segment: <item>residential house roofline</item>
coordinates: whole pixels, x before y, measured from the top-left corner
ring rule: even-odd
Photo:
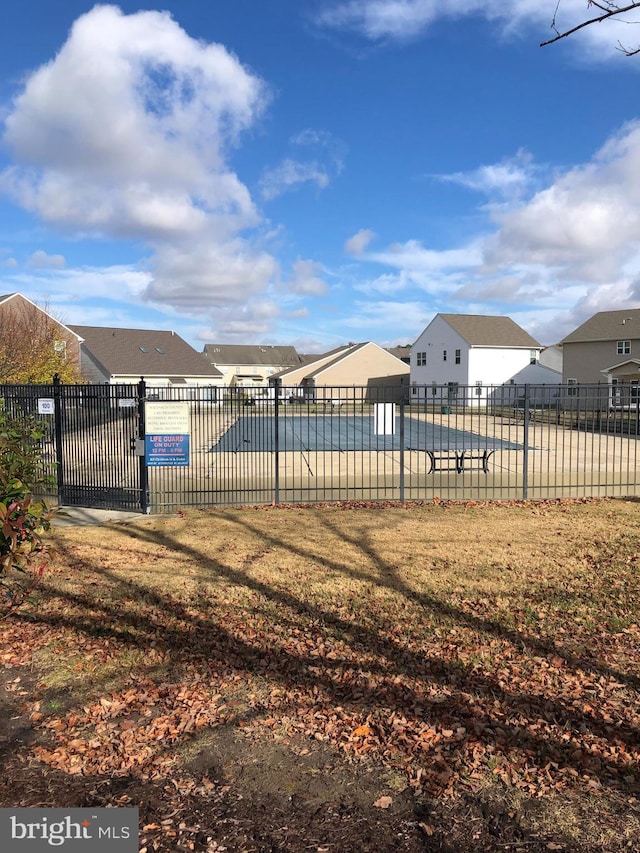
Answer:
[[[598,312],[586,321],[562,340],[560,344],[605,341],[610,341],[620,339],[640,339],[640,308],[638,309],[626,309]]]
[[[441,313],[437,314],[472,347],[541,349],[542,345],[532,336],[510,318],[505,316],[456,314]]]
[[[112,376],[142,376],[146,377],[167,376],[178,378],[185,376],[198,376],[218,379],[222,376],[218,369],[206,363],[201,354],[195,350],[174,331],[84,326],[75,325],[70,328],[83,338],[83,345],[106,373]]]

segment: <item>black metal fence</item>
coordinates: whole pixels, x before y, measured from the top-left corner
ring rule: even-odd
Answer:
[[[0,386],[0,403],[12,412],[36,414],[49,425],[42,443],[43,460],[57,482],[56,496],[60,504],[167,513],[181,507],[364,500],[491,500],[634,495],[638,492],[640,415],[636,396],[617,389],[612,395],[608,385],[495,386],[356,386],[288,391],[276,385],[257,396],[240,389],[148,386],[142,381],[136,385],[80,385]]]

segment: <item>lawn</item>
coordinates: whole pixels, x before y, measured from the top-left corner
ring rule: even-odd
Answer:
[[[58,553],[29,607],[0,624],[0,751],[0,806],[139,806],[141,851],[457,851],[637,851],[640,836],[639,503],[631,500],[573,502],[282,507],[190,511],[98,527],[59,528],[52,537]]]

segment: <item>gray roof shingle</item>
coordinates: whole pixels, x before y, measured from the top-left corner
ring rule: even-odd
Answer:
[[[110,375],[203,377],[219,378],[221,374],[217,368],[207,364],[200,353],[195,350],[173,331],[144,330],[73,325],[69,327],[85,341],[83,345]]]
[[[258,365],[277,366],[281,368],[299,366],[302,362],[294,346],[255,345],[207,344],[204,348],[203,354],[210,363],[222,365]]]
[[[446,314],[438,314],[471,346],[480,346],[522,348],[540,348],[542,345],[510,318],[505,316]]]
[[[561,344],[595,341],[607,341],[623,339],[640,339],[640,309],[625,309],[613,311],[598,312],[562,340]]]

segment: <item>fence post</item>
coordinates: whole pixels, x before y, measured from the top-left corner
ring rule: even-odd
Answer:
[[[56,373],[53,378],[54,412],[54,429],[56,456],[56,480],[59,505],[64,505],[64,468],[62,438],[62,423],[63,413],[61,401],[61,381],[58,373]]]
[[[399,499],[403,504],[405,500],[405,453],[405,442],[404,438],[405,432],[405,391],[403,377],[401,380],[399,410],[399,438],[400,450],[399,454],[400,474],[399,488],[400,492]]]
[[[142,452],[139,456],[140,504],[143,513],[148,514],[150,511],[150,503],[149,486],[148,469],[146,461],[146,435],[145,412],[146,384],[142,376],[137,386],[138,422],[138,438],[142,443]]]
[[[524,384],[524,394],[523,411],[524,425],[523,442],[524,446],[523,455],[523,500],[527,500],[528,494],[528,485],[529,441],[530,407],[530,401],[529,384]]]
[[[274,474],[274,503],[278,505],[280,498],[280,485],[279,462],[279,418],[280,398],[281,384],[282,380],[277,377],[275,381],[274,426],[274,463],[275,467]]]

